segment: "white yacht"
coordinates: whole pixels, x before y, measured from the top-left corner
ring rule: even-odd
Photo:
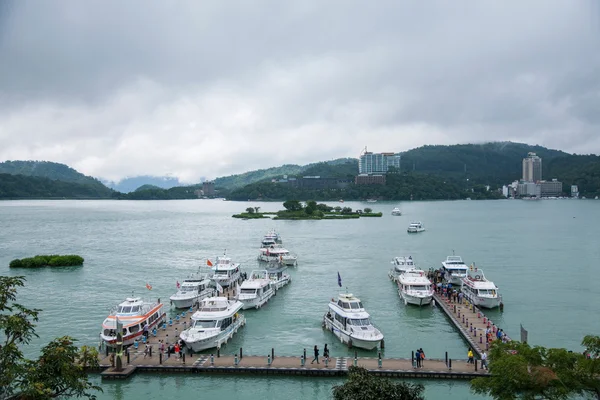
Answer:
[[[233,263],[231,259],[224,254],[224,255],[216,258],[216,264],[212,267],[213,273],[212,280],[217,283],[222,287],[226,287],[233,286],[235,282],[240,282],[241,278],[240,265],[237,263]]]
[[[323,318],[323,327],[330,331],[341,340],[341,342],[352,346],[369,350],[376,349],[384,338],[382,333],[371,324],[369,315],[365,310],[360,300],[356,297],[349,293],[338,295],[337,303],[333,298],[329,305],[329,309]]]
[[[399,257],[395,257],[391,263],[395,266],[389,271],[388,275],[390,279],[396,282],[401,274],[409,270],[416,269],[415,264],[411,256],[405,257],[401,256]]]
[[[447,256],[446,260],[442,262],[442,265],[444,273],[444,279],[448,282],[454,285],[460,286],[464,277],[466,277],[468,268],[465,264],[460,256],[451,255],[453,256]]]
[[[181,283],[177,282],[178,288],[177,293],[171,296],[170,299],[171,303],[177,308],[189,308],[199,303],[199,301],[207,297],[211,297],[216,295],[216,290],[212,287],[210,287],[212,280],[210,279],[210,275],[198,273],[191,275]]]
[[[297,265],[297,256],[290,253],[287,249],[283,248],[280,244],[275,244],[268,247],[261,248],[258,258],[259,261],[267,262],[272,263],[278,263],[284,265],[293,266]]]
[[[502,297],[499,293],[498,287],[491,281],[487,280],[482,270],[472,266],[469,269],[465,278],[462,279],[462,285],[461,290],[465,298],[471,303],[479,307],[488,308],[494,308],[499,306],[502,301]]]
[[[391,215],[396,216],[400,216],[402,215],[401,210],[397,207],[396,207],[391,211]]]
[[[281,236],[274,230],[276,229],[272,229],[265,235],[264,236],[263,240],[267,240],[270,239],[277,243],[281,244],[282,242]]]
[[[289,274],[285,273],[286,267],[285,266],[272,269],[267,269],[267,272],[272,284],[277,291],[284,286],[291,282],[291,277]]]
[[[270,279],[266,270],[253,270],[248,279],[243,282],[236,291],[238,293],[237,298],[243,305],[244,310],[252,308],[258,309],[267,302],[275,293],[275,289]]]
[[[425,231],[425,229],[423,225],[420,221],[416,222],[411,222],[407,230],[408,233],[416,233]]]
[[[430,304],[434,293],[432,285],[426,274],[423,270],[416,269],[412,269],[401,274],[398,279],[398,291],[405,304],[412,304],[420,306]]]
[[[112,308],[108,316],[103,322],[100,337],[109,347],[116,347],[117,338],[116,333],[118,322],[122,329],[124,346],[131,345],[142,336],[145,326],[148,325],[148,330],[151,330],[166,319],[165,313],[163,310],[163,304],[158,302],[144,302],[138,297],[129,297],[117,306]]]
[[[245,317],[238,313],[244,305],[239,301],[235,300],[229,300],[224,297],[211,297],[202,300],[198,310],[192,316],[192,320],[189,328],[181,332],[180,337],[190,349],[196,352],[215,347],[219,348],[231,338],[245,322]]]

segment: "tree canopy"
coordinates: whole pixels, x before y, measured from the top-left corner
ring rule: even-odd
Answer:
[[[0,276],[0,330],[4,334],[0,349],[0,399],[50,399],[60,397],[87,397],[93,400],[96,396],[88,391],[101,390],[101,388],[90,383],[87,376],[86,367],[96,367],[98,363],[97,349],[84,346],[79,350],[74,344],[74,339],[67,336],[55,339],[42,348],[40,357],[35,360],[25,359],[21,347],[29,344],[36,335],[35,326],[41,310],[28,308],[16,302],[18,288],[24,286],[25,278],[21,276],[12,277]]]
[[[423,400],[424,398],[422,394],[424,389],[422,385],[402,382],[396,383],[388,379],[377,377],[371,374],[364,368],[360,367],[350,366],[348,372],[348,378],[344,385],[333,386],[333,396],[334,400],[379,400],[383,399],[390,400]]]

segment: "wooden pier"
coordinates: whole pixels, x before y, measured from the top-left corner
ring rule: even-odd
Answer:
[[[436,304],[446,315],[457,329],[461,335],[469,344],[477,358],[481,358],[482,353],[488,350],[489,344],[486,339],[486,328],[492,329],[492,340],[497,340],[496,335],[496,331],[497,327],[479,309],[465,300],[462,303],[454,302],[438,293],[434,293],[434,299]]]

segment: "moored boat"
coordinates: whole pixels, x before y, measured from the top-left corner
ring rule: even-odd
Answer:
[[[281,288],[291,282],[291,276],[285,272],[287,268],[284,266],[273,268],[267,269],[268,276],[275,290],[279,290]]]
[[[281,236],[274,230],[276,229],[271,229],[265,236],[264,234],[263,240],[271,240],[277,243],[281,244],[282,242]]]
[[[416,222],[411,222],[407,230],[408,233],[417,233],[425,231],[425,229],[423,225],[420,221]]]
[[[236,290],[237,294],[237,300],[243,303],[243,309],[258,308],[262,307],[275,293],[275,288],[274,288],[266,270],[253,270],[248,279],[243,282],[239,287],[239,290]]]
[[[224,297],[212,297],[201,300],[198,310],[192,316],[192,320],[189,328],[180,333],[180,337],[190,349],[196,352],[216,347],[218,349],[232,337],[245,322],[245,317],[239,313],[243,306],[242,302],[235,300],[229,300]]]
[[[356,297],[349,293],[344,294],[339,294],[338,300],[332,299],[329,305],[329,309],[323,318],[323,327],[339,338],[341,342],[351,346],[362,348],[368,350],[376,349],[380,345],[384,338],[383,334],[371,324],[370,316],[365,310],[360,300]]]
[[[177,282],[178,291],[170,297],[170,300],[176,308],[189,308],[199,303],[203,298],[215,296],[216,290],[210,286],[212,282],[209,274],[196,273],[191,275],[185,279],[181,283]]]
[[[390,279],[396,282],[401,274],[409,270],[415,269],[415,265],[414,261],[411,256],[406,257],[402,256],[398,256],[400,257],[395,257],[391,263],[394,265],[390,271],[389,271],[388,275]]]
[[[420,306],[430,304],[434,293],[431,282],[427,277],[424,271],[417,269],[413,269],[403,272],[398,279],[398,289],[400,297],[403,299],[405,304],[411,304]]]
[[[488,308],[492,308],[499,307],[502,302],[502,298],[496,285],[491,281],[487,280],[482,270],[471,265],[466,276],[462,280],[461,293],[462,291],[464,297],[471,303],[479,307]]]
[[[258,260],[260,261],[291,266],[297,265],[297,256],[290,253],[289,251],[278,244],[276,244],[265,248],[261,248],[259,253]]]
[[[233,263],[230,257],[227,257],[225,254],[216,258],[216,264],[212,267],[213,273],[212,279],[214,282],[222,287],[227,287],[231,286],[236,282],[240,282],[241,280],[240,263]]]
[[[123,345],[127,346],[132,344],[142,336],[147,325],[148,332],[165,320],[166,316],[163,310],[163,304],[159,302],[144,302],[138,297],[129,297],[117,306],[112,308],[109,314],[102,324],[102,330],[100,334],[101,340],[105,342],[108,347],[117,347],[117,331],[118,325],[121,327],[123,336]]]
[[[464,277],[466,277],[468,268],[460,256],[451,255],[453,256],[447,256],[446,260],[442,262],[442,267],[444,274],[444,279],[453,285],[460,286]]]

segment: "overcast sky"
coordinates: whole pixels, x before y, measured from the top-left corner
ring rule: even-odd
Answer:
[[[137,175],[172,175],[189,182],[289,163],[301,164],[349,156],[355,158],[366,145],[372,151],[403,151],[425,144],[448,144],[508,140],[524,142],[580,153],[600,153],[600,8],[595,0],[555,0],[497,1],[478,0],[274,1],[61,1],[0,0],[0,160],[30,159],[63,162],[88,175],[114,180]]]

